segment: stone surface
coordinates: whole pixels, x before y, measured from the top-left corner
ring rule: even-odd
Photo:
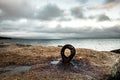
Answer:
[[[51,46],[47,47],[41,46],[32,46],[28,47],[16,47],[6,50],[4,50],[0,51],[0,65],[2,69],[0,72],[0,80],[119,80],[120,70],[120,55],[112,52],[102,51],[98,51],[87,49],[77,48],[76,50],[76,54],[74,58],[71,62],[71,64],[68,64],[64,65],[60,62],[61,58],[60,53],[61,47],[55,47]],[[7,66],[13,66],[11,65],[18,66],[23,66],[23,65],[27,66],[28,65],[32,67],[29,70],[22,72],[17,73],[12,75],[6,74],[4,73],[8,72],[7,73],[11,70],[2,70]],[[23,68],[22,70],[24,70]]]
[[[120,54],[120,49],[117,49],[115,50],[110,51],[116,53]]]

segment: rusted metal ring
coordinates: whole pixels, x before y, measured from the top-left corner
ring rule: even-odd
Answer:
[[[65,63],[69,63],[75,55],[76,54],[76,50],[75,49],[72,45],[68,44],[67,44],[63,46],[61,50],[62,62]],[[65,53],[65,49],[69,49],[71,51],[71,55],[67,57],[66,55],[65,57],[64,51]]]

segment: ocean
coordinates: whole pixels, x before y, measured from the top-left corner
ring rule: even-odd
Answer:
[[[66,44],[70,44],[74,46],[76,48],[85,48],[101,51],[108,51],[116,49],[120,49],[120,39],[3,39],[1,40],[0,41],[1,42],[7,42],[14,43],[25,44],[29,45],[42,46],[55,46],[62,45],[62,46]]]

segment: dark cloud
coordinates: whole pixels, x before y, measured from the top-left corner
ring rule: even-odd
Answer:
[[[74,29],[76,28],[71,28],[67,27],[69,28],[64,28],[58,27],[54,29],[53,30],[55,31],[51,31],[45,32],[45,33],[53,35],[50,37],[55,36],[59,38],[65,38],[63,39],[68,38],[120,38],[120,32],[115,32],[117,31],[115,30],[120,31],[120,28],[117,27],[117,28],[114,26],[109,28],[99,29],[97,28],[92,30],[91,27],[90,27],[86,29],[78,28]]]
[[[47,5],[43,8],[43,9],[39,11],[37,17],[42,20],[49,20],[54,19],[63,15],[63,10],[62,10],[57,6],[53,4],[49,4]]]
[[[0,22],[0,32],[10,32],[19,31],[17,32],[22,31],[26,31],[28,29],[29,30],[31,27],[30,23],[25,22],[21,20],[4,20]],[[29,27],[29,29],[27,28]],[[32,26],[33,26],[33,25],[32,24]]]
[[[120,0],[105,0],[105,4],[106,3],[116,2]]]
[[[59,34],[60,35],[59,38],[75,38],[90,37],[96,37],[101,38],[99,37],[106,38],[115,37],[113,38],[117,37],[115,38],[120,38],[120,25],[116,25],[112,27],[104,28],[100,29],[98,28],[94,28],[94,29],[91,27],[86,27],[88,28],[84,27],[80,28],[81,27],[76,28],[70,27],[62,27],[60,24],[58,25],[54,28],[51,28],[53,29],[43,26],[39,29],[36,29],[32,31],[35,32],[42,33],[40,32],[44,33],[51,34],[58,37],[59,36],[54,34]]]
[[[108,28],[107,31],[115,33],[118,33],[120,36],[120,25],[116,25],[116,26]]]
[[[90,29],[91,31],[91,27],[87,28],[83,27],[85,28],[79,28],[69,27],[71,26],[67,27],[62,27],[59,23],[56,27],[51,29],[50,27],[44,26],[39,27],[41,26],[38,27],[40,28],[36,28],[35,30],[35,28],[29,31],[36,32],[42,32],[45,33],[43,32],[48,33],[82,33],[83,34],[85,32],[89,32]]]
[[[20,31],[20,28],[14,27],[10,26],[12,25],[7,25],[1,26],[0,24],[0,32],[9,32]]]
[[[87,0],[75,0],[81,3],[87,3],[89,1]]]
[[[105,30],[100,34],[104,33],[102,34],[105,34],[105,37],[111,37],[115,38],[116,37],[120,38],[120,25],[115,25],[115,26],[107,28],[102,29]]]
[[[104,14],[98,16],[98,21],[104,21],[108,20],[109,22],[110,18]]]
[[[1,28],[0,26],[0,33],[5,36],[10,36],[15,37],[13,36],[19,37],[19,36],[16,35],[19,34],[20,36],[20,37],[27,38],[25,37],[30,38],[49,38],[47,39],[52,38],[59,38],[57,39],[62,38],[79,38],[96,37],[100,38],[100,37],[104,38],[108,38],[113,37],[120,38],[120,25],[114,25],[116,26],[106,28],[104,27],[101,29],[97,28],[97,25],[96,28],[93,29],[92,27],[84,27],[86,26],[82,27],[75,28],[73,27],[62,27],[60,24],[55,27],[56,28],[52,28],[45,26],[36,26],[32,27],[34,26],[32,25],[28,27],[28,25],[25,25],[21,23],[21,25],[19,24],[20,25],[9,23],[9,24],[7,23],[3,23],[5,24],[0,24]],[[3,34],[5,32],[11,32],[11,34],[7,33],[8,34]],[[27,32],[27,33],[23,35],[24,34],[20,32],[22,31],[23,32]],[[28,33],[37,33],[35,34],[26,34]],[[18,31],[18,33],[13,33],[17,31]]]
[[[89,19],[93,19],[96,18],[96,17],[92,15],[93,16],[88,16]]]
[[[94,29],[90,32],[89,33],[88,35],[92,35],[92,37],[97,37],[101,38],[99,37],[104,38],[120,38],[120,27],[119,29],[120,26],[118,25],[116,25],[111,27],[99,29],[98,28]]]
[[[57,20],[59,21],[71,21],[73,19],[69,18],[62,17]]]
[[[23,0],[16,0],[18,1],[14,0],[0,0],[0,9],[1,9],[6,12],[11,13],[15,11],[20,11],[18,10],[21,9],[22,5],[23,7],[26,2]],[[18,12],[16,12],[16,13],[17,13]]]
[[[84,18],[83,9],[80,7],[74,7],[76,8],[72,8],[71,11],[71,15],[75,17],[76,18]]]
[[[76,28],[68,27],[63,28],[61,25],[57,25],[59,26],[55,26],[57,27],[52,30],[54,31],[48,31],[46,32],[55,33],[62,33],[63,35],[67,33],[69,38],[74,38],[89,37],[96,37],[101,38],[99,37],[104,38],[111,38],[109,37],[114,38],[120,38],[120,25],[116,25],[111,27],[106,27],[108,28],[103,27],[102,29],[97,28],[97,25],[96,28],[92,29],[94,28],[86,26],[88,27],[86,28],[85,26],[81,28],[81,27]],[[71,34],[73,35],[69,35],[70,34]]]
[[[32,16],[34,12],[31,7],[27,2],[26,0],[16,0],[18,1],[14,0],[8,0],[10,1],[6,0],[0,0],[0,9],[2,12],[0,15],[0,20],[10,19],[23,18],[30,18],[31,16],[34,17]]]
[[[8,0],[10,1],[5,0],[1,0],[0,3],[0,20],[11,20],[15,19],[13,20],[17,19],[16,20],[20,18],[34,19],[47,20],[55,19],[56,18],[62,16],[64,11],[62,10],[57,6],[53,4],[48,4],[42,8],[38,9],[40,10],[37,9],[33,6],[31,6],[30,2],[29,2],[26,0],[21,0],[15,1],[17,0]]]

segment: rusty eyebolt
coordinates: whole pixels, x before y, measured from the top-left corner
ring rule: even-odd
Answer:
[[[70,63],[70,62],[75,55],[76,51],[74,47],[72,45],[68,44],[67,44],[63,46],[61,50],[62,62],[62,63],[67,64],[65,63]],[[69,49],[71,52],[72,53],[68,56],[69,57],[65,56],[64,51],[65,53],[65,49]]]

